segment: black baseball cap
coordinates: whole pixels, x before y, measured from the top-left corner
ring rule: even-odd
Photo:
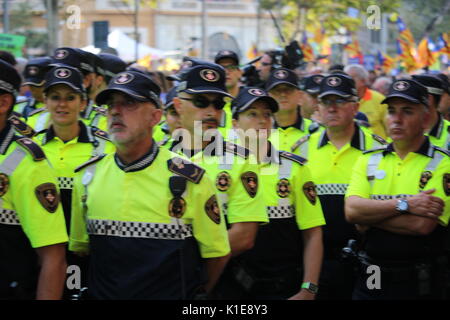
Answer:
[[[50,57],[41,57],[39,58],[31,59],[27,64],[24,70],[23,75],[25,80],[22,85],[30,85],[38,87],[43,86],[45,82],[45,76],[48,71],[52,68],[50,64],[52,60]]]
[[[104,68],[103,61],[99,56],[90,52],[86,51],[80,49],[85,56],[86,56],[88,60],[90,65],[94,68],[94,72],[100,75],[104,76],[105,74]]]
[[[276,86],[280,84],[287,84],[294,87],[298,89],[298,78],[295,72],[289,69],[285,68],[277,68],[272,71],[266,83],[265,88],[266,91],[269,91]]]
[[[167,92],[165,102],[163,107],[164,111],[173,106],[173,98],[177,96],[177,88],[178,87],[174,86]]]
[[[10,64],[4,60],[0,59],[0,91],[4,91],[9,93],[13,95],[13,96],[17,96],[20,89],[21,82],[21,78],[17,70]]]
[[[443,73],[440,73],[436,75],[442,82],[444,91],[450,94],[450,82],[448,76]]]
[[[189,69],[196,66],[201,65],[210,65],[214,66],[215,64],[205,60],[189,57],[184,57],[179,71],[175,74],[167,76],[166,79],[167,79],[171,81],[181,81],[182,75]]]
[[[95,72],[95,68],[92,64],[92,61],[83,50],[76,48],[66,47],[63,47],[55,49],[51,65],[53,66],[64,65],[68,65],[72,67],[76,68],[83,72],[83,74],[86,74]]]
[[[83,98],[86,98],[86,91],[83,85],[83,77],[80,71],[77,69],[67,65],[62,65],[53,68],[48,71],[45,77],[44,93],[45,91],[46,93],[49,89],[51,87],[58,84],[64,84],[68,86],[77,92],[83,95]]]
[[[125,94],[140,102],[153,102],[158,108],[162,105],[159,98],[161,91],[160,87],[148,76],[139,72],[127,70],[116,75],[110,82],[107,89],[100,92],[95,99],[97,105],[104,105],[107,101],[112,93],[120,92]]]
[[[426,87],[414,80],[408,79],[398,79],[390,86],[388,95],[386,97],[381,103],[384,104],[388,102],[388,100],[395,97],[404,99],[414,103],[426,105],[428,108],[428,93]]]
[[[327,76],[323,78],[320,84],[320,88],[318,98],[320,99],[328,95],[336,95],[347,99],[352,98],[358,98],[354,80],[349,76],[345,74],[337,73],[333,74]]]
[[[225,85],[226,77],[224,68],[217,64],[209,63],[199,65],[189,68],[183,73],[181,74],[180,81],[177,87],[177,92],[185,92],[191,94],[212,93],[216,93],[233,98],[227,91]]]
[[[235,61],[236,65],[239,65],[239,57],[234,51],[228,50],[220,50],[216,55],[214,59],[215,63],[219,63],[220,60],[226,58],[231,59]]]
[[[108,82],[117,74],[126,70],[127,64],[122,59],[115,55],[106,53],[101,53],[97,56],[102,60],[103,65],[104,73],[107,82]]]
[[[412,78],[414,80],[425,86],[429,94],[440,95],[444,94],[444,86],[441,79],[436,76],[432,75],[429,75],[423,74],[421,75],[413,75]]]
[[[268,94],[265,90],[255,87],[242,87],[237,97],[233,101],[231,105],[232,112],[233,118],[237,114],[243,112],[249,108],[254,102],[261,100],[266,102],[269,106],[273,113],[277,112],[279,108],[276,100],[270,96]]]
[[[305,91],[311,94],[318,94],[320,90],[320,84],[323,79],[326,76],[324,76],[320,74],[314,74],[316,75],[311,75],[303,78],[300,82],[299,86],[300,90]]]

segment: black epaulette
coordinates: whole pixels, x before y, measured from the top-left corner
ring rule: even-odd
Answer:
[[[304,136],[298,140],[292,145],[291,149],[292,153],[294,151],[301,145],[307,141],[308,141],[311,135],[309,134]]]
[[[18,133],[23,136],[30,138],[34,137],[36,135],[36,131],[17,116],[13,115],[9,117],[9,120],[11,124]]]
[[[292,153],[284,151],[280,151],[279,153],[280,157],[282,157],[298,163],[302,165],[304,165],[307,161],[308,160],[304,158]]]
[[[317,122],[313,122],[310,126],[309,125],[308,132],[311,134],[315,132],[321,128],[319,127],[323,127],[322,126],[321,124]]]
[[[448,156],[450,156],[450,151],[447,150],[437,146],[433,146],[435,150],[439,151],[444,154]]]
[[[378,142],[384,145],[388,144],[388,142],[380,136],[372,133],[372,135],[371,133],[373,139]]]
[[[225,152],[229,152],[244,158],[245,159],[247,159],[248,158],[250,154],[250,150],[248,149],[233,143],[228,142],[224,142],[225,146],[224,150]]]
[[[98,162],[106,156],[106,154],[101,154],[103,155],[96,156],[90,159],[86,162],[82,164],[76,168],[75,168],[74,172],[78,172],[94,163]]]
[[[165,136],[162,140],[158,141],[157,144],[160,147],[165,145],[171,140],[171,136]]]
[[[10,118],[14,116],[19,118],[23,116],[22,114],[16,111],[12,111]]]
[[[20,145],[29,152],[30,152],[33,157],[34,161],[40,161],[46,159],[46,156],[44,152],[40,146],[35,142],[29,138],[23,137],[19,137],[19,138],[15,140]]]
[[[93,109],[95,112],[100,114],[104,116],[107,116],[107,109],[105,107],[101,106],[95,106]]]
[[[40,108],[38,109],[37,109],[33,111],[28,114],[28,118],[35,115],[36,114],[40,113],[47,110],[45,109],[47,108]]]
[[[365,154],[381,151],[385,151],[387,149],[388,145],[385,145],[375,148],[369,150],[363,151],[363,154]]]
[[[108,133],[102,130],[95,127],[92,127],[92,134],[97,137],[101,138],[105,140],[110,141],[108,134]]]
[[[205,172],[204,169],[189,161],[178,157],[173,158],[168,160],[168,169],[173,172],[183,177],[196,184],[200,182]]]

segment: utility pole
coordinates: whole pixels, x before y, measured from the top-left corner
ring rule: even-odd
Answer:
[[[261,25],[260,26],[261,20],[260,22],[261,18],[261,0],[258,0],[257,3],[257,18],[256,35],[256,41],[255,45],[259,50],[260,46],[259,45],[260,39],[261,29],[260,31]]]
[[[3,32],[5,33],[9,33],[10,28],[9,15],[9,0],[3,0]]]
[[[135,0],[135,15],[134,24],[135,42],[135,62],[136,60],[136,63],[139,58],[139,47],[138,49],[139,41],[138,23],[139,5],[139,0]]]
[[[49,41],[48,48],[49,54],[52,55],[54,51],[58,46],[58,41],[57,37],[58,33],[58,0],[46,0],[47,14],[47,24]]]
[[[206,0],[203,0],[201,1],[202,5],[202,9],[201,24],[202,44],[202,53],[201,55],[203,59],[207,59],[207,42],[206,23],[207,16],[206,7]]]

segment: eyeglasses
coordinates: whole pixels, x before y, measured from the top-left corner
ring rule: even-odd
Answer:
[[[119,101],[113,101],[112,99],[105,102],[107,103],[104,103],[108,106],[108,110],[110,110],[115,107],[119,107],[128,111],[132,111],[137,109],[138,108],[140,104],[139,101],[130,98]]]
[[[223,97],[220,97],[214,100],[210,100],[204,96],[200,95],[196,95],[198,96],[194,96],[194,98],[188,98],[178,97],[183,100],[191,101],[195,107],[203,109],[207,108],[209,105],[213,105],[215,109],[219,110],[223,109],[226,103],[223,99]]]
[[[345,105],[346,103],[350,102],[354,102],[354,101],[341,98],[339,98],[335,100],[320,100],[319,103],[325,107],[329,107],[333,105],[336,105],[337,107],[341,107]]]

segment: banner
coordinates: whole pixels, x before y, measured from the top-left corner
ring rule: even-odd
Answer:
[[[25,44],[26,38],[25,36],[8,34],[0,34],[0,50],[2,50],[7,51],[11,53],[16,57],[22,57],[22,50]]]

